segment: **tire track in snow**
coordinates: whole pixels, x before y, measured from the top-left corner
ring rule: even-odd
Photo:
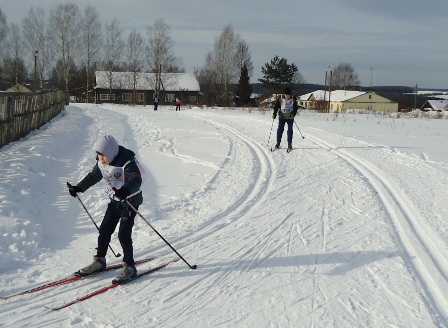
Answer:
[[[344,160],[364,176],[371,186],[376,191],[389,215],[390,221],[395,233],[397,240],[401,247],[408,255],[405,261],[415,274],[421,286],[425,292],[427,302],[430,307],[437,311],[436,316],[438,320],[442,320],[446,323],[448,316],[448,301],[446,297],[448,294],[448,277],[446,261],[443,256],[439,251],[431,242],[430,237],[425,235],[424,230],[420,227],[418,211],[413,209],[410,200],[399,192],[385,176],[380,169],[376,167],[370,162],[352,154],[346,150],[340,149],[321,139],[315,136],[308,135],[307,139]]]

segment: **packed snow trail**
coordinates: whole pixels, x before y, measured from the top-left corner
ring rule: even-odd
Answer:
[[[411,201],[406,197],[400,194],[382,171],[371,163],[363,159],[359,159],[346,150],[339,150],[327,142],[323,141],[316,137],[311,137],[311,141],[324,148],[334,153],[349,163],[361,173],[371,184],[373,189],[376,190],[390,216],[392,227],[397,236],[397,242],[401,243],[402,248],[407,254],[407,259],[409,267],[414,269],[416,276],[424,289],[428,291],[428,303],[435,307],[441,317],[448,317],[448,300],[445,296],[448,295],[448,264],[443,254],[439,251],[438,246],[433,244],[431,239],[426,233],[424,228],[420,222],[423,222],[418,212],[418,209],[414,208]]]
[[[120,143],[136,151],[150,171],[143,190],[145,200],[139,210],[190,263],[199,264],[195,271],[180,263],[61,311],[48,313],[43,307],[62,303],[103,286],[114,275],[55,288],[45,294],[33,294],[1,302],[0,322],[6,326],[59,327],[63,326],[86,327],[121,326],[148,327],[159,326],[178,327],[244,326],[253,327],[345,327],[350,326],[447,327],[445,301],[437,291],[446,289],[447,239],[444,219],[447,207],[437,195],[446,195],[447,175],[423,159],[319,129],[319,118],[300,116],[296,118],[306,139],[302,140],[296,129],[292,152],[271,152],[266,144],[272,122],[269,116],[256,111],[190,109],[177,112],[162,106],[156,113],[150,107],[78,104],[71,107],[46,127],[2,150],[2,170],[24,181],[18,189],[10,188],[9,179],[0,180],[3,190],[0,214],[15,218],[18,229],[29,226],[38,233],[27,234],[29,248],[17,242],[17,250],[8,259],[15,259],[16,267],[3,260],[9,269],[0,272],[0,294],[4,295],[54,279],[61,273],[74,272],[89,261],[96,243],[96,230],[78,204],[66,192],[65,181],[77,182],[94,164],[93,145],[99,136],[111,132]],[[137,217],[133,238],[136,258],[155,256],[162,261],[173,256],[172,251]],[[96,220],[100,221],[106,204],[101,187],[96,187],[81,196]],[[419,185],[426,193],[416,193],[412,178],[417,171],[422,178]],[[22,197],[33,205],[22,210],[12,200]],[[16,236],[9,230],[3,228],[3,237]],[[114,237],[111,244],[119,250],[118,240]],[[426,265],[426,277],[418,261]],[[26,190],[33,191],[33,199],[27,196]],[[20,149],[34,149],[30,155]],[[427,211],[437,205],[441,211]],[[109,264],[118,261],[109,256]],[[58,232],[60,237],[49,240]]]

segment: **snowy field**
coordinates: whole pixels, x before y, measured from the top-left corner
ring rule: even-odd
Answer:
[[[118,272],[109,272],[61,286],[0,301],[0,327],[363,327],[448,327],[448,119],[400,118],[367,114],[325,114],[302,112],[297,116],[292,153],[283,149],[270,153],[267,143],[274,144],[276,124],[269,113],[264,115],[257,110],[185,109],[177,113],[170,107],[162,107],[155,113],[152,108],[111,105],[71,104],[59,116],[37,131],[0,149],[0,297],[12,294],[67,276],[90,263],[95,251],[97,231],[77,200],[68,195],[66,181],[76,183],[96,164],[92,146],[103,134],[113,134],[122,145],[136,151],[149,170],[143,189],[144,202],[139,210],[191,265],[198,264],[197,270],[192,270],[181,260],[159,271],[59,311],[51,311],[45,308],[61,305],[108,284]],[[136,259],[155,256],[155,261],[137,266],[142,270],[177,257],[175,253],[137,216],[133,235]],[[79,196],[99,225],[107,203],[100,183]],[[115,234],[110,244],[116,252],[122,252]],[[120,263],[120,259],[108,254],[108,264]]]

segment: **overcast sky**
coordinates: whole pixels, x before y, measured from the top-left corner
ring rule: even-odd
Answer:
[[[265,0],[172,0],[161,1],[145,0],[77,0],[71,2],[77,4],[81,11],[90,3],[96,8],[103,23],[118,19],[126,35],[135,27],[145,36],[145,29],[161,17],[170,26],[176,56],[180,57],[187,72],[203,66],[206,53],[213,49],[213,43],[227,25],[231,24],[233,28],[249,46],[254,66],[254,75],[250,78],[253,84],[261,77],[261,67],[277,55],[296,65],[307,83],[324,83],[326,70],[341,63],[351,63],[363,86],[378,85],[398,85],[425,88],[448,88],[448,0],[413,1],[405,0],[298,0],[273,1]],[[47,15],[59,4],[68,2],[51,0],[2,0],[0,6],[9,23],[20,23],[29,8],[43,7]]]

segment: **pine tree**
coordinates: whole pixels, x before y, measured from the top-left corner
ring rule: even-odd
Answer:
[[[279,89],[285,85],[289,85],[294,83],[295,76],[298,69],[295,64],[288,64],[286,58],[279,58],[279,56],[275,56],[270,63],[266,63],[262,68],[263,78],[258,80],[263,84],[269,89]]]
[[[252,94],[252,87],[250,84],[250,79],[247,67],[245,63],[242,68],[238,85],[238,89],[235,94],[239,97],[240,101],[240,105],[245,105],[249,103],[250,102],[250,98]]]

